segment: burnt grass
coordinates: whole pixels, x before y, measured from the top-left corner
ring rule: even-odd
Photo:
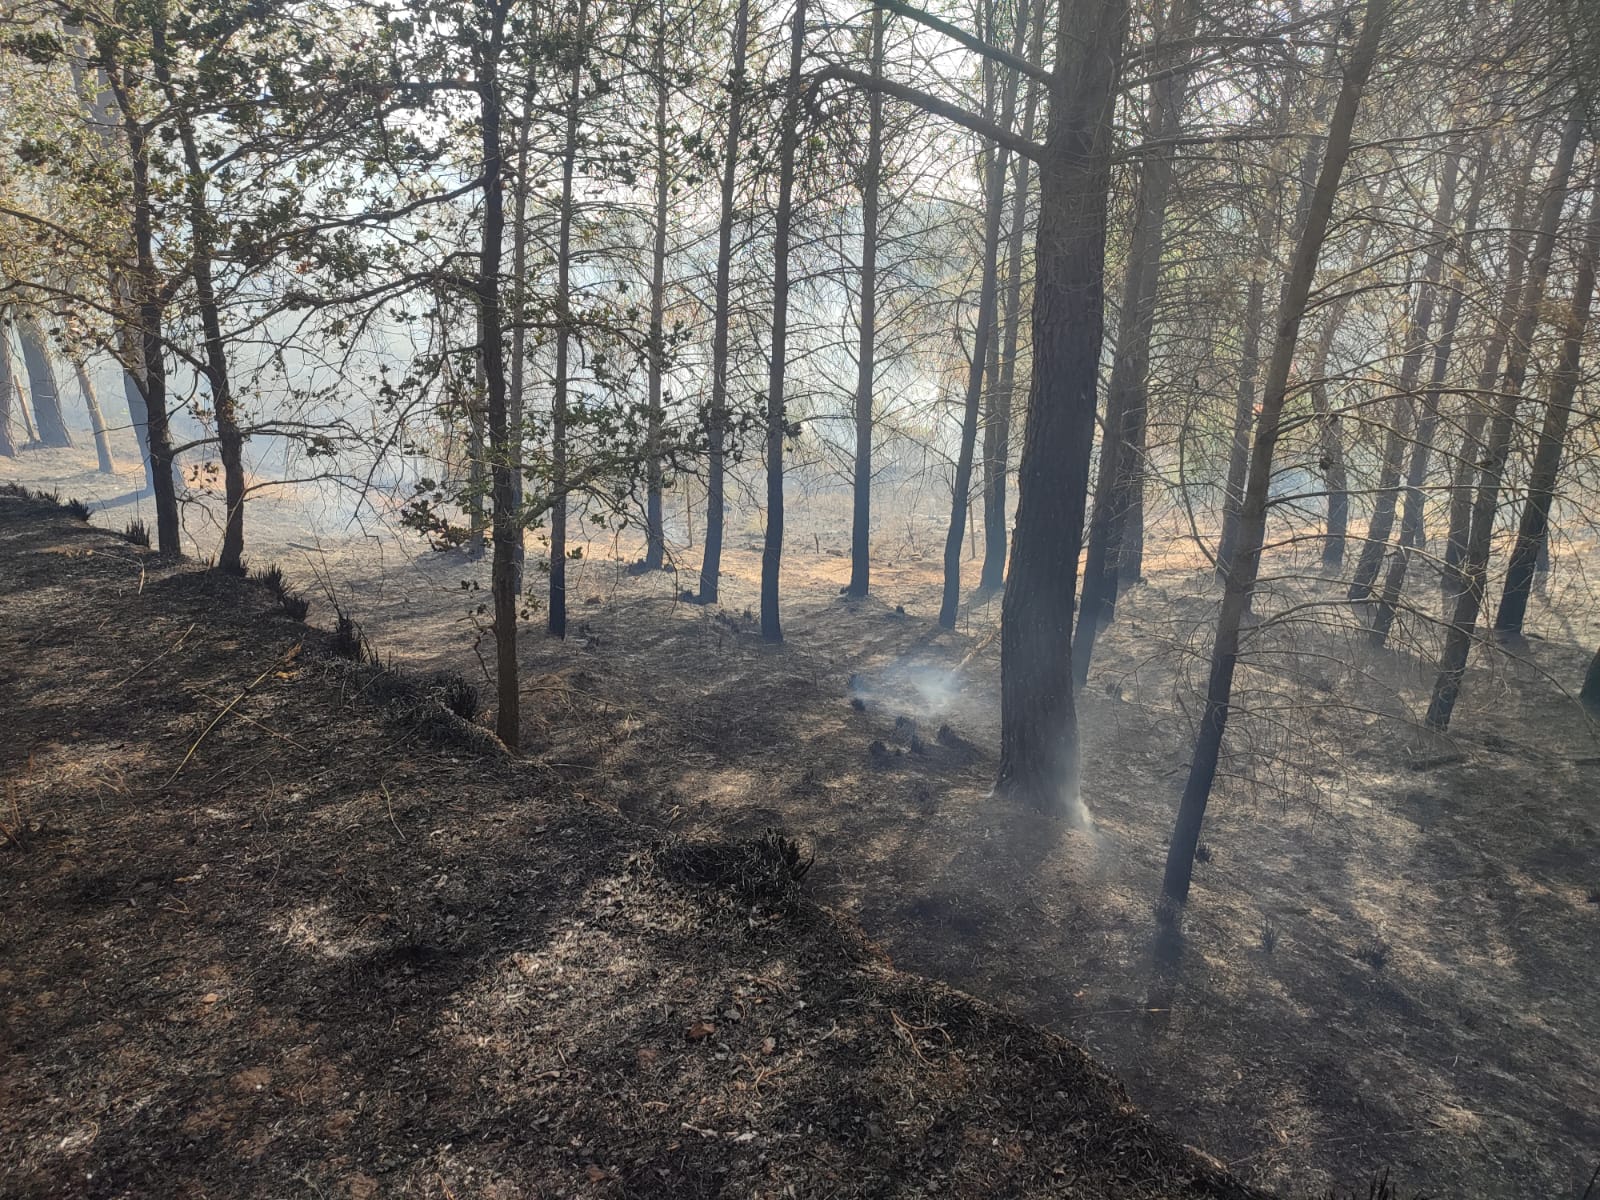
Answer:
[[[336,657],[333,636],[296,621],[259,582],[160,563],[142,546],[77,523],[45,499],[0,496],[0,1043],[0,1176],[6,1196],[964,1196],[1244,1197],[1256,1195],[1141,1115],[1112,1076],[1071,1043],[945,986],[897,972],[857,930],[807,897],[810,855],[777,832],[719,843],[651,833],[585,793],[586,764],[519,761],[451,706],[449,681],[408,680],[372,661]],[[741,730],[707,721],[713,754],[737,753]]]

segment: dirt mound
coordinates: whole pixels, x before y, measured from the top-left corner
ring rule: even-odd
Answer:
[[[585,794],[583,768],[536,768],[447,733],[465,718],[421,719],[419,711],[453,684],[399,682],[380,668],[321,659],[318,636],[276,608],[264,586],[159,567],[146,549],[76,523],[43,501],[0,497],[0,775],[7,779],[0,856],[0,1012],[4,1012],[0,1163],[8,1195],[848,1196],[921,1195],[1249,1196],[1249,1192],[1143,1119],[1112,1078],[1074,1046],[963,995],[893,971],[858,934],[800,896],[808,857],[780,834],[725,844],[653,843]]]

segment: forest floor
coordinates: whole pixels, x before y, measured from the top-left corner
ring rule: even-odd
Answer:
[[[880,547],[871,599],[843,599],[845,525],[821,504],[801,508],[785,562],[785,645],[764,645],[755,629],[758,528],[732,529],[719,609],[681,602],[699,553],[683,552],[684,574],[632,575],[628,544],[594,545],[572,579],[569,639],[523,638],[529,766],[560,776],[591,809],[615,813],[640,829],[735,839],[781,828],[817,859],[807,889],[852,919],[901,966],[969,991],[1079,1043],[1113,1068],[1138,1104],[1253,1184],[1302,1195],[1391,1167],[1405,1190],[1464,1197],[1579,1196],[1594,1169],[1600,1106],[1600,1010],[1591,999],[1600,939],[1600,754],[1594,725],[1559,687],[1577,683],[1600,632],[1577,560],[1531,610],[1528,646],[1475,659],[1450,739],[1422,737],[1410,722],[1426,701],[1433,630],[1422,617],[1403,617],[1391,651],[1370,651],[1356,635],[1340,588],[1282,557],[1258,609],[1271,619],[1255,634],[1182,939],[1161,939],[1152,913],[1216,605],[1210,574],[1176,543],[1123,599],[1081,702],[1090,829],[1027,818],[989,796],[998,728],[998,600],[972,597],[955,632],[937,630],[937,543],[912,522]],[[484,564],[381,539],[308,539],[303,513],[261,504],[252,516],[257,556],[276,554],[329,619],[325,592],[356,611],[381,654],[414,669],[479,672]]]
[[[0,495],[0,1176],[6,1197],[153,1197],[956,1196],[1237,1197],[1252,1193],[1137,1112],[1112,1076],[1070,1042],[951,989],[893,970],[853,926],[804,898],[791,846],[776,840],[666,839],[623,817],[589,785],[606,764],[507,758],[493,739],[441,706],[437,686],[333,655],[335,639],[285,615],[263,586],[210,571],[164,569],[149,552],[37,500]]]

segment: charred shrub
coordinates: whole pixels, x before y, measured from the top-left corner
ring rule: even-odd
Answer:
[[[329,651],[333,656],[356,662],[377,662],[376,658],[359,625],[351,614],[335,603],[336,621],[330,638]]]
[[[265,569],[251,573],[251,578],[272,594],[284,612],[294,620],[304,621],[309,613],[310,600],[290,587],[281,569],[276,563]]]
[[[760,838],[731,841],[671,841],[656,851],[653,859],[663,877],[679,882],[722,890],[753,906],[789,912],[799,904],[802,883],[815,859],[803,856],[797,842],[770,828]]]
[[[65,502],[62,506],[69,514],[82,521],[86,522],[90,520],[91,511],[87,503],[80,499],[74,498]]]
[[[151,547],[152,539],[149,527],[142,519],[134,518],[126,527],[123,535],[130,543],[147,548]]]
[[[481,711],[481,696],[478,688],[457,673],[445,673],[436,677],[433,686],[441,706],[467,722],[474,722]]]

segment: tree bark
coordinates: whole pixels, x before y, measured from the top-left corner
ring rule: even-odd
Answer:
[[[862,195],[862,246],[857,384],[854,400],[855,440],[853,480],[851,575],[845,593],[854,597],[865,597],[870,588],[870,543],[875,374],[877,263],[880,179],[882,166],[883,102],[880,90],[868,92],[868,141]],[[875,79],[883,74],[883,14],[875,7],[871,19],[870,71]]]
[[[566,583],[568,500],[567,494],[568,458],[567,429],[569,379],[569,344],[572,330],[571,261],[572,228],[574,220],[574,178],[577,158],[584,65],[582,48],[587,32],[588,0],[579,0],[575,13],[576,44],[570,69],[562,160],[562,179],[558,234],[556,298],[557,329],[551,423],[550,569],[547,626],[550,635],[564,638],[567,624]]]
[[[1541,140],[1537,131],[1529,140],[1526,155],[1517,179],[1508,245],[1506,283],[1500,313],[1491,326],[1474,394],[1468,398],[1469,410],[1452,473],[1448,531],[1441,582],[1446,617],[1450,615],[1465,584],[1465,567],[1470,539],[1473,507],[1473,480],[1482,456],[1484,428],[1487,422],[1488,400],[1498,383],[1508,337],[1519,311],[1531,235],[1526,226],[1527,206],[1531,197],[1532,180]]]
[[[1142,530],[1132,539],[1124,539],[1131,519],[1143,522],[1143,506],[1134,502],[1143,491],[1150,349],[1164,248],[1164,229],[1173,176],[1175,148],[1164,148],[1145,159],[1125,273],[1122,304],[1106,401],[1106,413],[1094,505],[1091,513],[1081,603],[1073,649],[1075,679],[1080,688],[1086,681],[1097,634],[1112,620],[1125,566],[1130,573],[1126,583],[1136,582],[1142,569]],[[1152,142],[1170,141],[1179,130],[1185,89],[1183,73],[1174,64],[1150,86],[1152,116],[1147,135]],[[1179,0],[1165,36],[1185,43],[1192,35],[1196,8],[1185,0]],[[1123,552],[1135,542],[1141,547],[1138,562]],[[1159,44],[1154,52],[1156,62],[1166,62]]]
[[[138,116],[132,85],[110,52],[103,48],[107,81],[118,106],[127,145],[135,264],[130,291],[136,306],[140,374],[136,377],[145,403],[151,478],[157,517],[157,545],[160,555],[173,559],[183,558],[174,471],[175,465],[170,435],[163,332],[164,310],[161,282],[154,254],[153,206],[150,192],[148,132]]]
[[[1256,380],[1260,359],[1260,335],[1263,318],[1265,282],[1262,276],[1265,268],[1264,255],[1258,255],[1257,264],[1248,285],[1241,349],[1240,373],[1236,393],[1222,523],[1216,562],[1217,573],[1225,576],[1232,569],[1240,535],[1240,519],[1250,462],[1251,427],[1255,417]]]
[[[774,643],[783,641],[779,603],[784,517],[784,449],[788,431],[784,392],[786,370],[790,240],[805,46],[806,0],[796,0],[780,137],[779,188],[775,215],[773,288],[774,296],[767,404],[766,451],[767,515],[761,566],[760,619],[763,640]]]
[[[656,97],[654,120],[654,204],[652,230],[649,349],[648,354],[646,476],[646,548],[642,565],[645,570],[660,570],[665,562],[665,547],[662,494],[663,482],[662,444],[664,423],[663,388],[666,354],[664,325],[666,248],[669,192],[667,130],[668,81],[666,75],[666,7],[662,3],[657,10],[657,27],[652,56],[652,71]]]
[[[0,310],[0,457],[16,457],[18,449],[11,431],[11,422],[15,382],[12,367],[9,322],[3,310]]]
[[[998,258],[1001,221],[1004,209],[1007,150],[993,146],[985,183],[985,225],[978,308],[964,409],[961,438],[952,492],[952,505],[944,552],[944,583],[938,622],[942,628],[953,629],[960,604],[962,543],[967,524],[985,371],[995,333],[998,287]],[[999,126],[1009,131],[1014,117],[1020,76],[1010,71],[1004,84]],[[1024,44],[1025,21],[1018,19],[1013,40],[1013,54],[1020,55]]]
[[[173,84],[169,64],[164,20],[158,18],[152,22],[152,58],[156,78],[165,92],[177,127],[186,170],[185,197],[191,239],[190,272],[195,285],[196,306],[201,318],[205,376],[211,396],[219,451],[223,466],[225,507],[223,537],[217,564],[219,569],[234,574],[243,574],[243,512],[246,492],[242,435],[231,390],[230,376],[213,276],[214,251],[212,221],[206,202],[207,178],[199,153],[193,122]]]
[[[73,363],[77,383],[90,420],[97,456],[97,470],[103,474],[115,474],[115,467],[110,448],[108,432],[101,407],[92,382],[83,362],[75,359]]]
[[[1532,465],[1526,499],[1509,563],[1494,627],[1497,635],[1507,639],[1520,638],[1541,548],[1546,545],[1550,510],[1555,494],[1572,409],[1580,379],[1581,350],[1590,315],[1595,284],[1597,243],[1600,239],[1600,187],[1597,187],[1580,250],[1572,302],[1558,363],[1552,379],[1543,422]]]
[[[720,565],[725,525],[725,473],[731,277],[732,236],[735,217],[735,193],[746,69],[749,0],[738,0],[733,36],[733,53],[729,84],[728,130],[722,167],[713,327],[711,398],[706,418],[708,447],[705,544],[697,599],[704,605],[718,602]]]
[[[1439,409],[1465,294],[1460,286],[1452,287],[1435,344],[1431,373],[1407,475],[1399,546],[1391,562],[1371,626],[1370,643],[1380,649],[1386,642],[1396,614],[1410,560],[1425,542],[1425,497],[1423,489],[1439,424]],[[1488,172],[1490,142],[1485,138],[1472,184],[1458,246],[1457,266],[1462,276],[1474,258],[1473,243],[1479,209]],[[1443,223],[1436,222],[1434,237],[1441,245],[1450,235],[1453,218],[1441,197],[1440,208],[1447,213]],[[1453,188],[1453,173],[1459,169],[1459,151],[1453,151],[1446,183]]]
[[[1018,475],[1018,503],[1001,627],[1001,751],[996,791],[1047,812],[1078,813],[1079,743],[1074,704],[1070,641],[1089,474],[1103,333],[1104,262],[1113,111],[1130,13],[1126,0],[1063,0],[1057,15],[1055,64],[1044,151],[1040,161],[1040,213],[1036,237],[1032,377],[1027,424]]]
[[[1273,459],[1302,319],[1350,146],[1356,116],[1386,23],[1389,0],[1367,0],[1363,27],[1349,59],[1327,133],[1325,153],[1288,274],[1262,394],[1262,404],[1240,511],[1237,553],[1225,575],[1225,587],[1213,650],[1205,706],[1167,857],[1163,885],[1164,899],[1179,906],[1188,899],[1194,856],[1218,765],[1231,703],[1232,684],[1240,651],[1240,629],[1257,578],[1265,535]]]
[[[45,448],[64,448],[73,446],[73,442],[65,423],[61,407],[58,380],[49,355],[47,339],[33,314],[25,313],[18,317],[17,325],[39,444]]]
[[[1580,701],[1593,711],[1600,711],[1600,650],[1597,650],[1587,670],[1579,695]]]
[[[483,205],[480,254],[475,286],[480,339],[478,354],[485,386],[491,482],[492,522],[491,594],[493,602],[497,693],[496,734],[510,750],[520,748],[520,701],[517,638],[516,546],[521,525],[514,501],[504,353],[504,320],[500,280],[505,226],[500,68],[507,0],[487,5],[488,25],[484,42],[479,45],[478,89]]]
[[[1457,595],[1425,721],[1434,731],[1447,729],[1459,694],[1484,594],[1496,512],[1530,356],[1575,153],[1583,131],[1584,111],[1580,102],[1570,114],[1545,192],[1536,238],[1528,260],[1516,323],[1507,344],[1505,372],[1490,427],[1474,505],[1466,556],[1462,566],[1462,587]]]

